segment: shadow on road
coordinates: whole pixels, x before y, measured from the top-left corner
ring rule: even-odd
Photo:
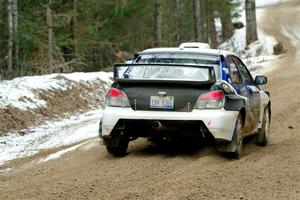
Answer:
[[[156,143],[144,139],[140,139],[129,144],[128,155],[144,157],[157,155],[165,157],[178,157],[176,156],[192,157],[190,158],[196,157],[198,158],[208,156],[208,155],[227,159],[231,160],[231,158],[225,156],[221,153],[217,151],[214,145],[214,142],[210,141],[200,141],[194,142],[194,141],[166,142]],[[244,142],[243,149],[244,150],[243,157],[244,157],[253,153],[260,148],[255,145],[255,136],[249,136],[251,137],[244,138]]]

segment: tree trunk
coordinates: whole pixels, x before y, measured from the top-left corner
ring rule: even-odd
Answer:
[[[71,9],[73,10],[73,14],[71,19],[70,24],[71,27],[70,27],[72,42],[72,48],[73,58],[76,58],[77,54],[76,37],[76,0],[71,0]]]
[[[14,39],[13,46],[13,53],[12,57],[13,65],[13,69],[15,72],[18,71],[20,72],[18,66],[19,68],[19,54],[18,37],[18,15],[17,0],[12,0],[12,14],[13,32]]]
[[[76,51],[77,53],[76,44],[76,31],[75,27],[76,13],[76,5],[75,7],[76,0],[63,0],[62,2],[63,12],[68,13],[69,13],[69,17],[70,19],[68,24],[66,27],[67,30],[69,34],[70,40],[66,44],[61,47],[62,53],[63,51],[65,61],[68,62],[76,58]]]
[[[213,15],[209,17],[209,30],[210,44],[211,48],[217,49],[216,48],[218,47],[217,36],[216,28],[215,23],[214,17]]]
[[[201,1],[199,0],[193,0],[193,9],[194,25],[194,31],[195,41],[200,42],[201,42],[202,39],[201,34],[201,17],[200,13],[201,7],[200,8]]]
[[[175,37],[177,45],[179,45],[181,42],[181,16],[180,12],[181,12],[180,4],[180,0],[176,0],[175,3],[175,18],[176,22],[175,20],[176,26],[176,33]]]
[[[246,44],[248,45],[257,40],[258,40],[257,31],[256,14],[256,9],[255,0],[245,0],[246,18]]]
[[[48,65],[50,68],[53,64],[53,28],[52,15],[52,11],[50,7],[52,2],[50,1],[52,0],[49,0],[49,4],[47,6],[47,14],[46,12],[47,18],[48,35]]]
[[[222,42],[223,42],[232,37],[233,33],[233,28],[231,14],[231,10],[225,8],[223,12],[221,11],[222,13],[220,17],[221,18],[222,32],[221,39],[222,37]]]
[[[202,0],[201,3],[201,18],[202,24],[201,22],[202,37],[202,41],[208,43],[209,43],[209,17],[210,13],[208,12],[209,8],[208,4],[208,0]]]
[[[159,47],[161,46],[161,40],[162,36],[161,23],[162,19],[161,18],[161,0],[156,0],[155,3],[155,30],[156,40],[155,45]]]
[[[7,74],[10,78],[12,76],[13,70],[13,24],[12,7],[12,0],[8,0],[7,3],[7,14],[8,32],[8,47],[7,64]]]

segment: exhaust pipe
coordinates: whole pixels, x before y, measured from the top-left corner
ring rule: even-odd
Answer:
[[[162,124],[158,121],[154,121],[152,124],[152,128],[155,129],[161,129],[162,128]]]

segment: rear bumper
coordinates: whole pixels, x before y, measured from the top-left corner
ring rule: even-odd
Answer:
[[[238,111],[227,111],[223,109],[213,110],[197,110],[195,109],[191,112],[178,112],[156,111],[135,111],[130,108],[106,107],[103,114],[102,121],[102,136],[108,136],[111,132],[119,120],[122,119],[128,120],[133,119],[156,120],[178,120],[187,121],[192,120],[197,121],[202,121],[216,140],[231,141],[236,120],[239,113]]]

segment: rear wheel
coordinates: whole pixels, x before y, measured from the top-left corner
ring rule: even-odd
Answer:
[[[243,138],[241,134],[242,129],[243,125],[243,121],[241,115],[238,115],[237,119],[236,120],[232,138],[231,142],[227,143],[223,143],[223,142],[217,144],[216,146],[218,151],[222,152],[224,155],[230,158],[238,159],[240,158],[242,154],[243,142]]]
[[[121,139],[117,142],[118,144],[114,146],[112,146],[106,145],[106,148],[108,152],[115,156],[120,157],[125,156],[126,154],[129,142],[128,140]]]
[[[267,106],[264,111],[264,114],[262,122],[262,126],[258,133],[256,137],[256,144],[260,146],[265,146],[267,145],[269,141],[270,129],[270,113],[269,106]]]
[[[242,154],[243,142],[243,137],[241,136],[241,132],[243,124],[242,119],[240,114],[237,119],[234,131],[232,140],[231,142],[234,147],[232,152],[229,152],[229,156],[233,158],[238,159],[240,158]]]
[[[126,154],[129,142],[129,138],[125,136],[123,131],[118,131],[120,132],[115,132],[112,134],[112,138],[108,139],[109,138],[104,139],[104,142],[106,146],[107,151],[111,154],[115,156],[122,157],[120,156],[125,156]]]

